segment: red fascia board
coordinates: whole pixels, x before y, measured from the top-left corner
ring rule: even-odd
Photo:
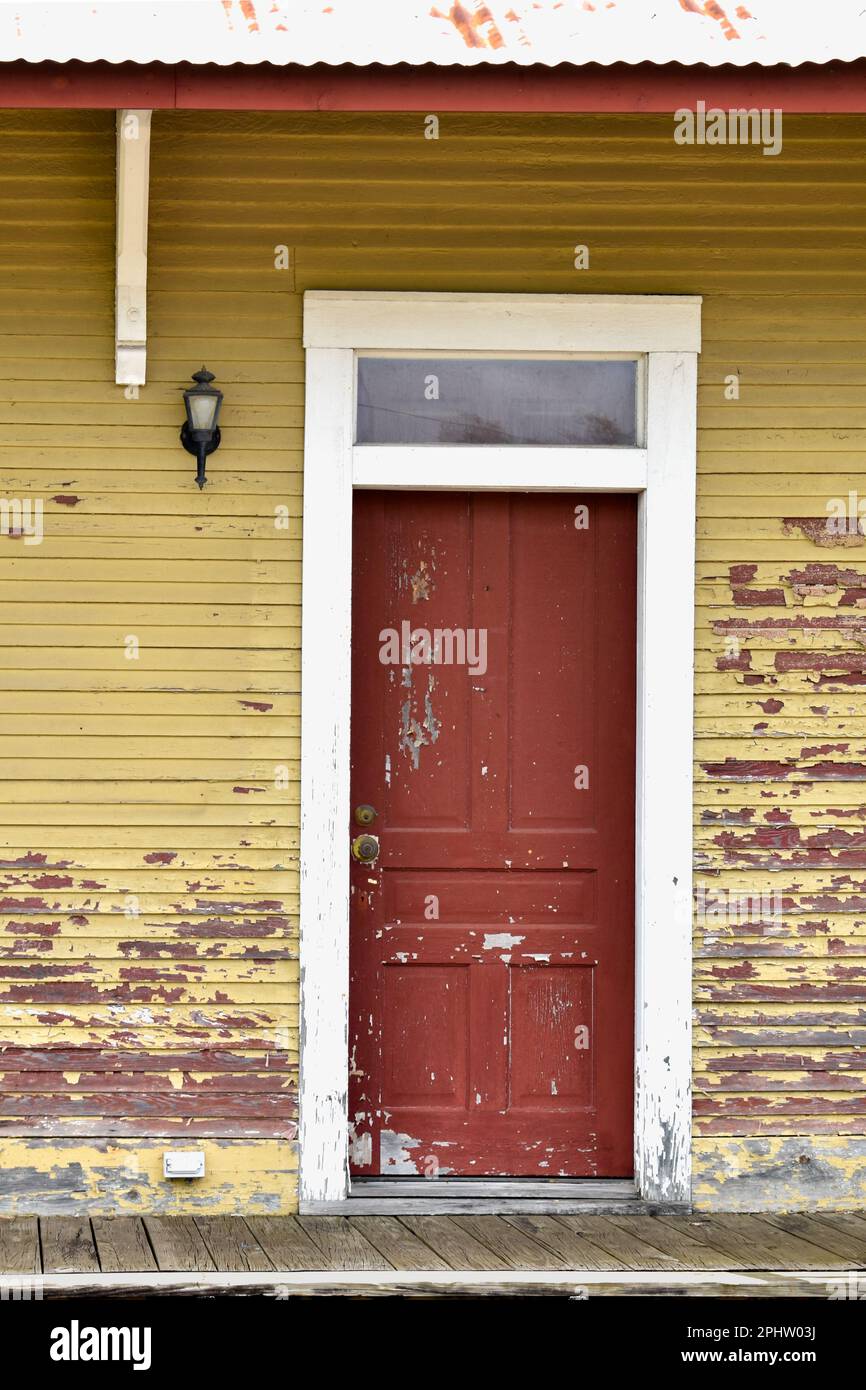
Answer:
[[[502,66],[483,68],[393,65],[348,66],[192,65],[16,62],[0,65],[0,108],[140,108],[188,110],[502,112],[667,112],[704,102],[707,107],[778,107],[787,112],[866,112],[866,59],[851,63],[809,64],[767,68],[629,64],[543,67]]]

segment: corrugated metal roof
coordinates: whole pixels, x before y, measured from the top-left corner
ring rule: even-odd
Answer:
[[[462,3],[433,0],[418,5],[411,0],[175,0],[22,0],[13,2],[0,4],[0,61],[26,60],[248,64],[439,64],[444,65],[597,63],[774,64],[851,60],[866,56],[866,7],[861,0],[751,0],[746,5],[717,0],[466,0]]]

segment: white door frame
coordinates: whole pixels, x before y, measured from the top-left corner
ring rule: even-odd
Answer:
[[[647,1202],[688,1203],[691,1193],[691,921],[696,381],[701,299],[690,296],[511,295],[313,291],[304,296],[304,342],[307,350],[303,544],[301,843],[300,1202],[306,1211],[348,1199],[348,1091],[350,729],[353,488],[632,492],[638,495],[638,649],[636,814],[635,1179],[638,1195]],[[519,353],[642,354],[646,364],[646,428],[642,449],[354,446],[355,356],[362,351]]]

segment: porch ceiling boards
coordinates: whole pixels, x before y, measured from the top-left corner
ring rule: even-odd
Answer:
[[[231,1217],[205,1216],[92,1218],[22,1217],[0,1219],[0,1292],[5,1297],[35,1297],[247,1294],[286,1297],[296,1294],[426,1295],[437,1291],[478,1295],[564,1293],[582,1297],[626,1294],[857,1298],[866,1280],[866,1216],[852,1213],[809,1214],[742,1213],[705,1216],[504,1215]]]

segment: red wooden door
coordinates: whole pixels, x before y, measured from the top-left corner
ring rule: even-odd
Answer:
[[[635,499],[616,496],[360,492],[355,495],[353,600],[352,805],[372,804],[381,853],[373,867],[353,862],[351,872],[350,1105],[352,1171],[359,1175],[629,1176],[632,1172],[636,550]]]

